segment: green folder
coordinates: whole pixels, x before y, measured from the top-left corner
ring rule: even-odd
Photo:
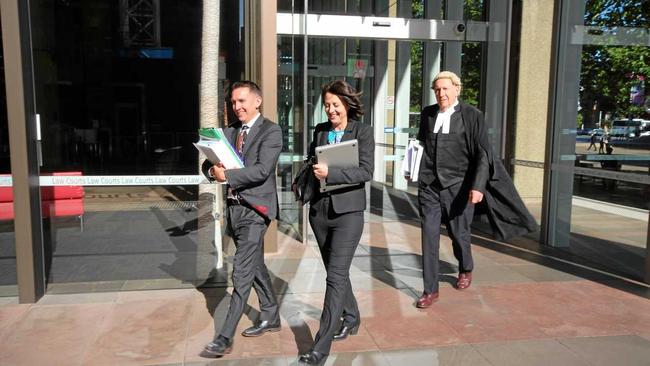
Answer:
[[[201,141],[215,141],[223,147],[220,150],[222,155],[219,160],[226,160],[235,164],[230,168],[243,168],[244,166],[243,162],[233,147],[229,142],[225,136],[221,128],[201,128],[198,130],[200,139],[197,144],[201,144]]]
[[[218,140],[225,138],[222,131],[219,129],[211,127],[207,128],[200,128],[198,131],[200,137],[202,138],[206,138]]]

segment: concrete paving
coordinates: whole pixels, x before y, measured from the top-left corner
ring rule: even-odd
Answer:
[[[334,344],[327,365],[650,365],[650,289],[647,285],[549,253],[534,250],[524,244],[501,243],[476,235],[473,249],[476,267],[472,287],[461,292],[453,288],[457,270],[449,238],[443,237],[441,245],[441,299],[427,310],[415,309],[414,302],[422,291],[419,227],[416,221],[390,221],[369,215],[351,270],[352,284],[363,316],[359,334]],[[17,304],[15,297],[0,300],[0,365],[297,365],[297,355],[308,350],[318,327],[325,287],[325,272],[316,246],[303,244],[281,235],[278,252],[265,256],[281,303],[282,331],[255,338],[236,336],[233,352],[219,360],[200,357],[202,346],[211,340],[225,316],[231,288],[189,288],[166,290],[122,291],[71,294],[48,294],[35,304]],[[250,307],[239,325],[240,331],[251,325],[258,315],[257,297],[253,293],[249,301]]]

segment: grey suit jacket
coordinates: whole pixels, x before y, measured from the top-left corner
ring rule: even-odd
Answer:
[[[366,206],[365,182],[372,180],[374,169],[374,149],[375,145],[374,140],[373,130],[371,126],[357,121],[348,121],[344,134],[341,141],[345,141],[357,139],[359,146],[359,167],[339,168],[328,167],[328,176],[326,180],[327,184],[359,183],[357,185],[333,191],[330,192],[333,210],[338,214],[356,211],[364,211]],[[326,122],[316,125],[309,153],[311,156],[315,156],[315,147],[328,144],[328,134],[332,127],[331,122]],[[311,207],[317,209],[322,195],[318,194],[311,202]]]
[[[243,150],[244,169],[227,169],[225,173],[229,187],[236,191],[245,202],[249,206],[268,220],[276,219],[278,215],[278,201],[276,183],[276,168],[278,159],[282,149],[282,132],[280,126],[264,117],[260,116],[247,135]],[[237,135],[241,126],[241,122],[236,122],[225,128],[224,133],[233,147],[235,146]],[[209,177],[208,171],[213,164],[206,160],[202,166],[203,172],[210,181],[215,180]]]

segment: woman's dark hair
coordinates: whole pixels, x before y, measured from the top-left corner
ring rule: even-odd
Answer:
[[[325,97],[325,93],[329,93],[338,96],[341,100],[347,109],[348,116],[350,119],[358,121],[363,114],[363,106],[359,98],[362,93],[357,91],[345,81],[341,80],[335,80],[325,84],[322,88],[322,92],[321,96],[324,101]]]

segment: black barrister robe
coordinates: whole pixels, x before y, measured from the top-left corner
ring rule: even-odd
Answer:
[[[487,214],[495,237],[500,240],[505,240],[537,230],[537,224],[523,202],[500,159],[494,157],[487,136],[487,132],[483,116],[479,110],[460,101],[461,113],[471,154],[475,155],[474,149],[482,149],[487,156],[489,165],[489,178],[485,187],[483,201],[476,206],[477,212]]]

